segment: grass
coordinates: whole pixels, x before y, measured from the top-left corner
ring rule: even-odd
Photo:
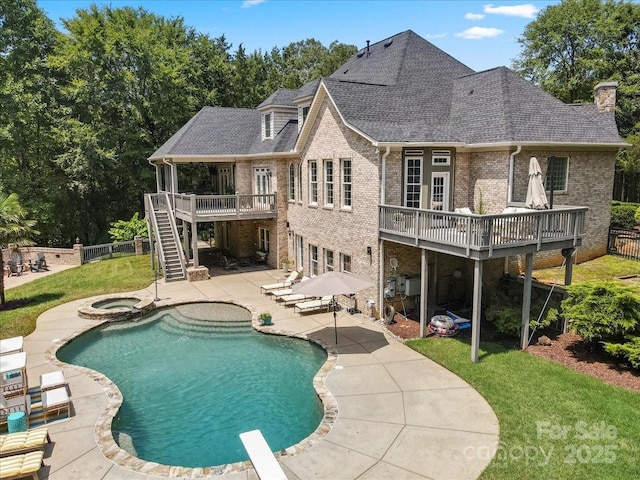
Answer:
[[[627,259],[610,255],[606,255],[596,259],[573,266],[572,277],[572,283],[577,283],[599,281],[609,279],[616,279],[621,277],[640,274],[640,261]],[[556,267],[551,268],[535,270],[533,274],[535,278],[542,282],[551,283],[555,281],[561,284],[564,282],[564,267]],[[635,294],[640,295],[640,282],[632,284],[618,280],[618,283],[631,287]]]
[[[481,480],[508,479],[615,479],[640,478],[640,416],[638,412],[640,394],[607,384],[592,377],[524,352],[486,343],[481,344],[481,358],[479,363],[470,363],[470,346],[468,340],[460,339],[425,338],[408,341],[407,345],[457,374],[475,388],[491,405],[500,422],[500,442],[496,456],[481,476]]]
[[[151,268],[149,255],[116,258],[83,265],[44,277],[5,291],[7,303],[0,311],[0,337],[5,338],[21,335],[27,336],[35,329],[37,319],[40,314],[58,305],[75,300],[102,294],[131,291],[147,287],[154,281],[154,274]]]

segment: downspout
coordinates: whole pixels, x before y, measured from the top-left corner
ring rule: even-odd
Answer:
[[[517,145],[516,150],[510,154],[509,164],[508,185],[508,193],[507,204],[510,204],[512,202],[513,192],[513,187],[514,179],[513,181],[514,172],[515,156],[520,153],[522,149],[522,145]]]
[[[390,145],[387,145],[385,153],[382,155],[381,164],[381,173],[382,177],[381,182],[381,189],[380,196],[381,194],[380,202],[382,205],[386,204],[386,160],[390,152]]]
[[[378,295],[378,309],[379,317],[382,322],[384,307],[384,267],[385,263],[384,244],[384,240],[380,239],[379,242],[379,279],[378,286],[379,290]],[[390,152],[390,145],[386,145],[386,150],[381,159],[381,171],[380,204],[383,205],[386,203],[386,160]]]

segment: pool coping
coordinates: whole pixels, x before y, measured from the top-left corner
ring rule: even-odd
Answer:
[[[131,316],[126,317],[97,319],[84,317],[95,322],[80,329],[61,339],[57,339],[45,352],[45,358],[53,364],[62,368],[71,368],[89,377],[101,386],[108,400],[108,404],[97,419],[94,428],[94,437],[99,449],[106,458],[126,469],[138,473],[177,478],[186,476],[190,478],[207,477],[223,475],[251,470],[253,466],[250,460],[207,467],[188,467],[168,465],[143,460],[122,449],[115,440],[112,433],[111,425],[123,402],[123,395],[115,383],[105,375],[92,369],[60,361],[56,356],[58,349],[67,344],[80,335],[104,324],[132,320]],[[274,453],[278,459],[297,455],[306,451],[325,438],[330,431],[338,417],[338,403],[326,384],[327,376],[337,363],[338,354],[334,347],[318,339],[311,339],[307,335],[276,328],[272,325],[262,325],[258,318],[258,312],[252,305],[232,300],[205,300],[201,299],[164,301],[160,304],[153,301],[149,304],[144,297],[145,309],[144,314],[163,308],[196,303],[212,303],[231,304],[248,310],[251,314],[252,328],[262,333],[301,339],[317,344],[327,352],[327,359],[314,376],[313,381],[314,388],[323,405],[324,414],[318,426],[310,435],[293,445]],[[109,298],[119,298],[117,294],[88,298],[92,303]],[[130,298],[132,294],[123,295]]]

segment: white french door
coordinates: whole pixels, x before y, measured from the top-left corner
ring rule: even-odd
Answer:
[[[296,264],[296,268],[299,272],[304,266],[303,261],[303,245],[304,247],[303,237],[300,235],[295,235],[295,250]]]
[[[254,194],[259,195],[266,195],[270,194],[270,185],[271,173],[269,168],[265,167],[254,168]],[[261,205],[269,204],[269,198],[265,196],[261,196],[256,198],[256,203],[263,204]]]

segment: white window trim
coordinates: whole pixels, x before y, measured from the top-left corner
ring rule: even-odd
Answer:
[[[340,171],[341,193],[341,208],[344,210],[351,210],[353,206],[353,161],[349,158],[345,158],[340,160]],[[345,182],[344,177],[345,170],[344,167],[345,162],[349,162],[350,180],[349,182]],[[345,204],[346,197],[345,190],[345,185],[350,185],[350,192],[349,196],[350,204],[348,205]]]
[[[335,200],[335,162],[331,159],[324,159],[323,162],[323,177],[324,181],[323,190],[323,206],[329,208],[333,208]],[[327,168],[327,163],[331,163],[331,182],[328,181]],[[329,186],[331,186],[331,201],[329,201]]]
[[[569,178],[569,172],[570,160],[569,156],[556,156],[555,161],[561,160],[565,162],[564,189],[554,189],[554,194],[565,194],[568,192]],[[547,189],[547,185],[545,183],[545,189],[547,194],[550,194],[550,189]],[[555,184],[554,187],[558,187]]]
[[[333,250],[325,249],[324,252],[324,271],[326,272],[335,270],[335,254]],[[328,261],[329,255],[329,253],[331,253],[331,258],[332,262],[330,265]]]
[[[451,152],[448,150],[433,150],[432,153],[432,166],[451,166]],[[445,162],[436,162],[436,159],[445,159]]]
[[[270,250],[270,231],[266,228],[262,227],[258,227],[258,243],[259,249],[263,251],[268,253]]]
[[[310,269],[309,274],[311,277],[315,276],[319,274],[319,268],[318,247],[315,245],[309,244],[309,255]],[[315,258],[313,257],[315,252]],[[315,273],[313,272],[315,268]]]
[[[404,201],[403,205],[408,207],[408,176],[409,160],[415,160],[419,161],[420,172],[419,177],[419,183],[413,183],[410,185],[419,185],[418,194],[418,207],[413,208],[421,208],[422,202],[422,179],[424,172],[424,157],[417,155],[405,155],[404,168],[405,187],[404,190]]]
[[[295,163],[291,162],[289,166],[288,173],[288,201],[291,202],[295,201],[296,197],[296,177],[297,167]]]
[[[340,271],[346,273],[352,273],[353,264],[351,255],[349,255],[341,253],[340,256]],[[345,261],[345,257],[349,257],[350,262],[350,270],[345,270],[344,266],[345,264],[344,259]]]
[[[432,172],[431,179],[430,203],[429,208],[434,210],[433,200],[435,184],[434,178],[439,177],[444,177],[443,194],[443,199],[442,204],[440,210],[445,211],[449,211],[450,191],[450,172]]]
[[[309,178],[309,193],[308,191],[309,199],[309,204],[316,206],[318,205],[318,194],[319,196],[318,187],[318,166],[316,160],[310,160],[308,168]],[[312,169],[312,165],[315,166],[315,180],[313,180]],[[314,198],[314,187],[315,185],[315,201]]]
[[[269,139],[273,138],[273,116],[271,112],[263,114],[263,133],[264,139]],[[268,125],[268,129],[269,131],[267,135],[267,125]]]

